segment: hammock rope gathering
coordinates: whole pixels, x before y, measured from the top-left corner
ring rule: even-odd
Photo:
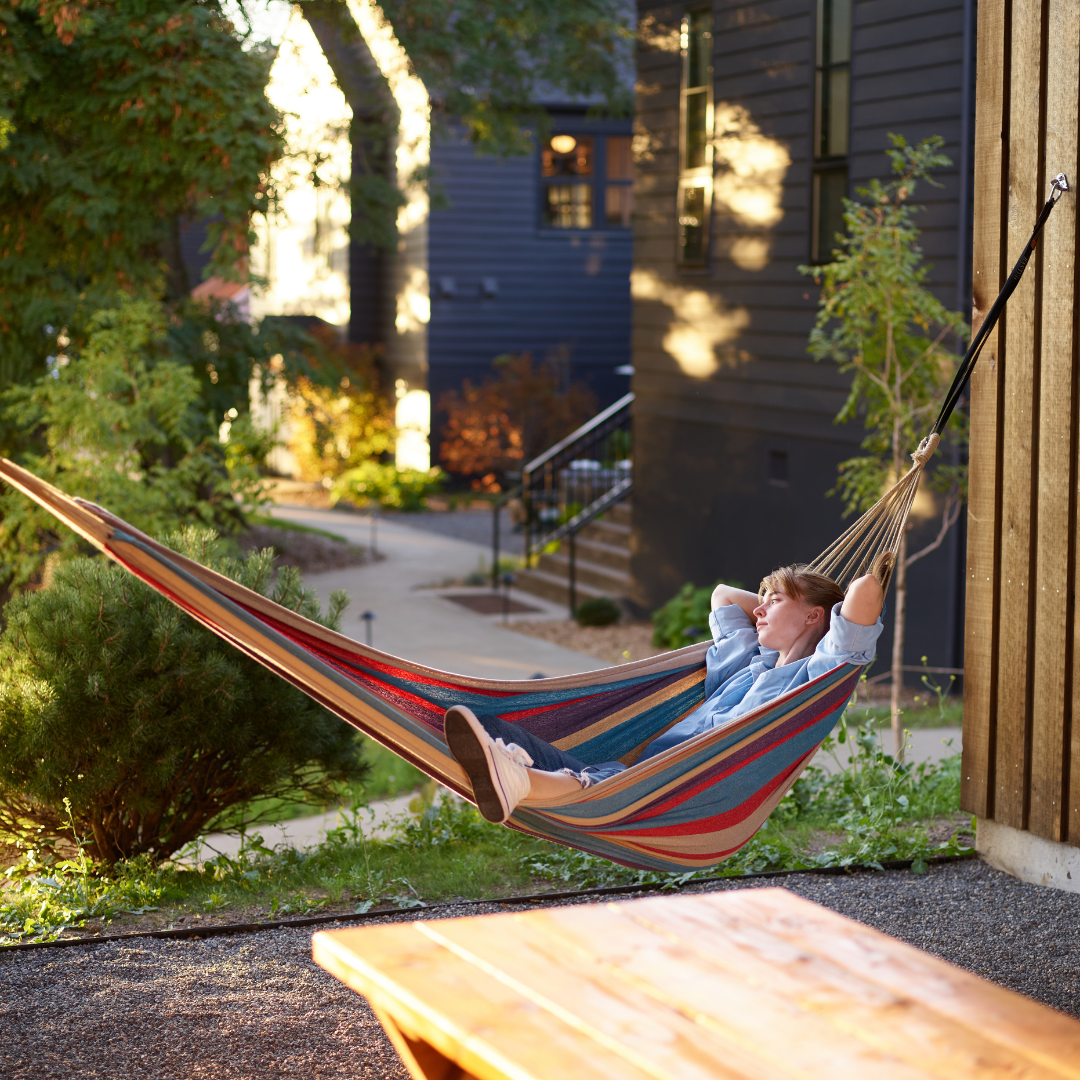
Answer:
[[[720,728],[707,731],[642,762],[637,759],[648,744],[703,702],[707,642],[613,668],[544,680],[510,681],[470,678],[423,666],[368,647],[314,623],[169,549],[93,503],[71,497],[8,460],[0,458],[0,477],[56,516],[80,536],[221,637],[453,791],[471,800],[469,781],[447,748],[442,729],[444,711],[456,703],[503,717],[590,764],[620,759],[628,770],[552,803],[517,807],[508,826],[638,869],[676,871],[714,866],[748,842],[808,764],[854,693],[863,668],[845,664]],[[1040,215],[1030,241],[962,361],[933,430],[913,455],[912,469],[810,566],[843,584],[872,571],[887,589],[901,537],[921,478],[989,334],[1021,276],[1050,211],[1068,184],[1061,174]]]

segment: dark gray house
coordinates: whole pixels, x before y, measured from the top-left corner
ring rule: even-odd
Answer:
[[[721,577],[752,587],[777,564],[813,558],[843,527],[839,499],[827,497],[839,462],[856,454],[862,429],[832,424],[846,394],[845,380],[830,365],[814,363],[806,348],[818,294],[797,266],[826,259],[840,221],[840,199],[870,177],[887,173],[887,132],[899,132],[911,142],[938,133],[954,166],[940,174],[941,188],[920,188],[922,240],[935,293],[951,308],[970,310],[971,174],[975,12],[973,0],[774,0],[676,5],[641,1],[639,11],[633,295],[634,485],[632,570],[639,604],[653,608],[689,580],[703,585]],[[941,547],[910,570],[907,664],[962,667],[963,522]],[[930,519],[919,525],[913,545],[934,535]],[[891,653],[888,637],[878,655]]]

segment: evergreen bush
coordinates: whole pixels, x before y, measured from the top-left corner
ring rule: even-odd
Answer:
[[[211,633],[123,569],[100,557],[78,557],[58,568],[49,587],[17,596],[4,610],[6,626],[0,638],[0,838],[9,844],[32,836],[36,845],[71,846],[74,833],[87,840],[90,857],[108,864],[142,855],[159,862],[220,823],[243,819],[243,806],[257,799],[332,800],[340,782],[360,782],[366,771],[355,732],[321,706]],[[166,538],[166,544],[302,615],[336,629],[346,598],[334,593],[326,616],[292,567],[275,573],[270,549],[236,560],[220,556],[213,531],[192,528]]]
[[[698,642],[711,640],[711,632],[709,628],[709,616],[711,612],[711,594],[720,581],[710,586],[699,588],[690,583],[685,584],[677,594],[652,614],[654,628],[652,641],[654,646],[675,649]],[[737,587],[741,587],[738,582],[722,582]]]
[[[575,613],[576,621],[582,626],[597,626],[601,627],[616,624],[621,616],[621,608],[615,601],[608,597],[601,596],[588,599],[578,607]]]

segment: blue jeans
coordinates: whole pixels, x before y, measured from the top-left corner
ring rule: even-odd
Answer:
[[[523,748],[533,759],[533,767],[542,771],[555,772],[567,769],[591,785],[625,770],[626,766],[617,761],[605,762],[590,767],[572,755],[554,746],[516,724],[510,723],[495,715],[487,714],[476,717],[492,739],[502,738],[506,744],[514,743]]]

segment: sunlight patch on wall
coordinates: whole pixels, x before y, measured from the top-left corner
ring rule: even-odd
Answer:
[[[749,323],[749,313],[742,307],[725,309],[719,298],[701,289],[690,288],[662,280],[654,271],[635,269],[631,275],[631,291],[634,299],[659,301],[672,309],[673,319],[662,340],[663,347],[687,376],[702,379],[710,377],[722,365],[716,349],[735,338]],[[734,356],[724,356],[724,363],[738,362]]]
[[[741,225],[756,230],[767,230],[776,226],[783,217],[782,200],[784,179],[791,164],[790,154],[783,143],[764,134],[745,108],[718,102],[714,114],[714,157],[716,168],[713,210],[722,215],[726,212],[733,218],[736,229]],[[750,235],[731,237],[728,251],[731,259],[743,269],[755,271],[763,269],[769,261],[770,237],[756,231]]]
[[[409,268],[396,296],[395,326],[399,334],[404,334],[421,331],[430,320],[430,288],[427,270],[414,266]]]

